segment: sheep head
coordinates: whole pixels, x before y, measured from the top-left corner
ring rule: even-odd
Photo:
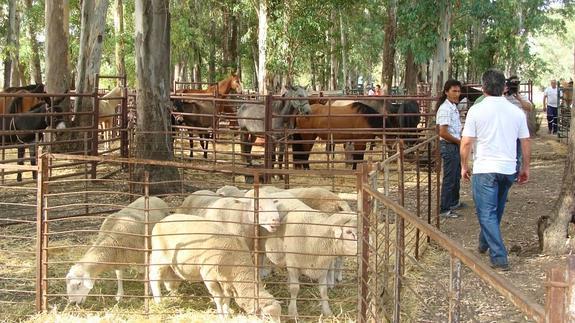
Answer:
[[[338,244],[338,251],[339,255],[344,256],[355,256],[357,253],[357,230],[356,226],[351,227],[349,226],[342,226],[333,228],[335,238],[338,239],[337,246]]]
[[[262,315],[263,315],[270,318],[273,322],[280,322],[281,312],[281,305],[279,301],[273,300],[272,302],[261,306],[260,310]]]
[[[258,209],[259,219],[259,224],[265,229],[270,232],[276,232],[281,223],[280,215],[278,211],[277,206],[278,200],[273,200],[265,197],[259,199]],[[254,204],[256,199],[251,199],[248,208],[252,215],[255,208]]]
[[[77,265],[72,266],[66,277],[67,294],[69,299],[69,302],[73,304],[82,304],[93,287],[94,283],[94,279],[90,277],[89,273],[85,272],[83,268],[80,264],[75,264]]]

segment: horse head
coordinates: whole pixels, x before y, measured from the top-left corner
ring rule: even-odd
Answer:
[[[242,84],[239,76],[234,73],[234,74],[231,75],[231,82],[230,86],[231,90],[233,90],[237,93],[242,93],[243,89],[242,88]]]
[[[296,112],[298,114],[307,115],[311,113],[311,107],[309,103],[307,91],[303,87],[292,85],[287,87],[284,96],[291,97],[298,97],[304,99],[294,100],[290,100],[288,101],[291,106]]]

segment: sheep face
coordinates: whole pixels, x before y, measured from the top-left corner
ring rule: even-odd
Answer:
[[[338,239],[339,251],[341,256],[355,256],[357,253],[357,229],[354,227],[335,227],[334,232],[335,238]]]
[[[279,322],[280,321],[281,311],[281,306],[280,302],[274,300],[271,304],[268,305],[261,308],[261,314],[270,318],[271,318],[271,320],[275,322]]]
[[[263,198],[259,200],[259,209],[258,207],[259,215],[259,222],[261,226],[270,232],[276,232],[281,223],[280,216],[276,204],[279,200],[272,200],[267,198]]]
[[[66,277],[67,293],[70,303],[75,304],[82,304],[93,287],[95,281],[78,265],[74,265],[68,273]]]

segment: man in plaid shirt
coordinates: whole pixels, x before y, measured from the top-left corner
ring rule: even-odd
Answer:
[[[457,107],[461,93],[461,82],[451,79],[445,83],[441,97],[437,103],[436,122],[439,130],[440,142],[440,150],[443,166],[443,176],[441,192],[440,213],[441,217],[455,218],[460,216],[454,211],[461,207],[459,190],[460,190],[461,169],[459,148],[461,137],[461,124],[459,111]]]

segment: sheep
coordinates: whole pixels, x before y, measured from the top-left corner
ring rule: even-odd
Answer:
[[[219,199],[212,203],[203,215],[206,219],[221,221],[221,225],[229,232],[231,232],[244,238],[248,246],[253,250],[253,239],[249,238],[253,236],[253,225],[255,222],[254,205],[256,200],[248,198],[233,198],[229,197]],[[276,206],[273,200],[263,196],[258,202],[259,225],[269,232],[275,232],[280,224],[280,217]]]
[[[176,213],[203,215],[207,211],[207,207],[214,202],[224,196],[209,190],[200,190],[195,192],[194,192],[185,199],[180,207],[176,209]]]
[[[277,202],[279,213],[286,213],[280,227],[274,236],[267,237],[265,244],[266,255],[274,264],[287,268],[290,293],[291,297],[288,312],[291,317],[298,317],[296,300],[299,290],[299,275],[303,274],[319,281],[320,301],[323,315],[333,315],[329,306],[327,293],[328,283],[328,273],[331,266],[337,256],[349,256],[356,255],[357,249],[357,217],[353,214],[341,212],[328,216],[318,216],[316,211],[297,201],[284,201]]]
[[[228,185],[226,185],[216,190],[216,194],[226,197],[243,197],[247,191],[246,190],[242,190],[234,186]]]
[[[256,293],[256,287],[254,281],[254,267],[248,246],[243,239],[237,236],[226,234],[226,228],[220,224],[199,216],[183,214],[171,214],[154,227],[152,235],[152,251],[150,259],[150,277],[152,294],[156,303],[161,302],[161,285],[163,281],[166,289],[171,290],[174,284],[167,284],[171,279],[178,279],[196,281],[203,281],[213,298],[218,314],[226,316],[229,312],[229,299],[234,296],[237,304],[248,313],[255,313],[255,298],[262,314],[270,316],[278,321],[281,314],[281,306],[260,282]]]
[[[144,250],[145,244],[144,240],[145,228],[144,219],[145,197],[140,197],[125,208],[108,216],[102,224],[96,240],[93,245],[76,264],[71,267],[66,277],[67,294],[71,303],[82,304],[93,287],[96,278],[104,271],[115,270],[118,282],[116,300],[120,301],[124,295],[123,284],[123,274],[122,269],[130,264],[144,264]],[[149,197],[149,234],[152,230],[153,225],[158,222],[169,214],[168,205],[158,197]]]
[[[299,199],[304,203],[310,207],[317,210],[328,213],[336,213],[342,211],[352,211],[348,204],[344,201],[336,194],[326,189],[319,187],[311,187],[307,188],[296,188],[285,190]]]

